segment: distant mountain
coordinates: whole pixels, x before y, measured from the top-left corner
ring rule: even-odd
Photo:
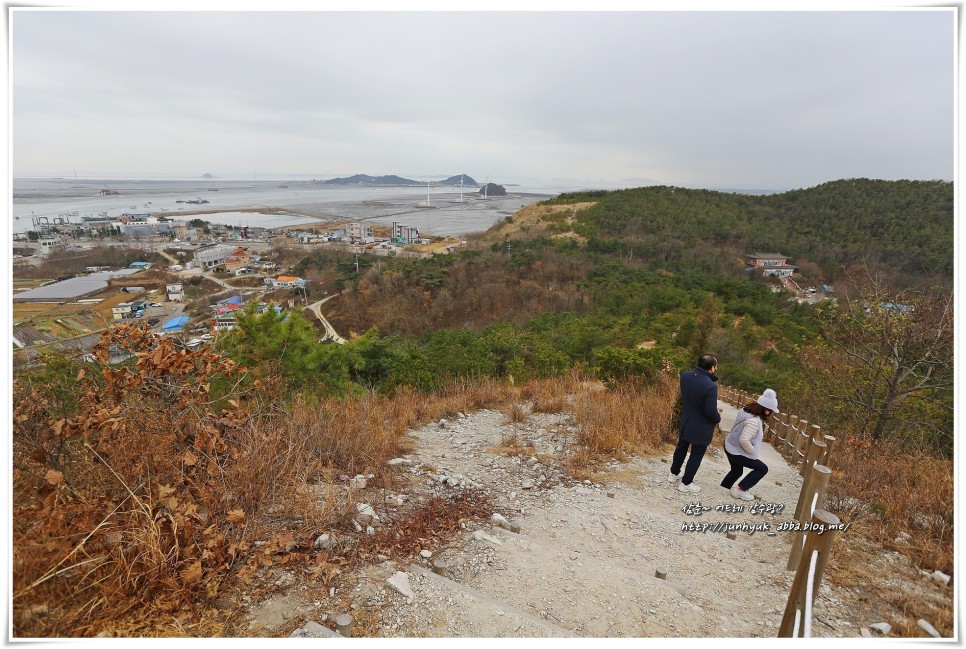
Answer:
[[[436,185],[447,186],[460,186],[462,179],[462,185],[465,187],[469,186],[474,187],[479,186],[478,182],[468,175],[462,174],[464,175],[457,175],[435,183]]]
[[[423,186],[423,183],[393,175],[375,177],[364,174],[357,174],[350,177],[342,178],[336,178],[322,182],[323,184],[336,185],[371,186]]]

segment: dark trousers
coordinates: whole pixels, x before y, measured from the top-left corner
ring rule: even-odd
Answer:
[[[725,450],[726,455],[730,463],[731,469],[722,480],[721,486],[730,489],[734,484],[742,475],[744,469],[748,467],[752,471],[738,483],[738,487],[743,491],[747,491],[754,487],[768,471],[768,467],[761,460],[749,458],[745,456],[732,454]]]
[[[693,444],[680,438],[672,457],[672,462],[670,470],[672,474],[678,475],[687,455],[687,463],[681,480],[682,484],[687,485],[691,484],[699,468],[705,453],[707,449],[707,445],[703,445]]]

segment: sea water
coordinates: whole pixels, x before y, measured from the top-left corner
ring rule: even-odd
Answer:
[[[364,221],[386,225],[396,222],[418,228],[421,233],[431,235],[458,235],[485,230],[526,205],[553,197],[561,192],[593,188],[589,185],[558,183],[507,186],[507,197],[479,196],[478,188],[428,187],[353,187],[325,185],[309,181],[249,181],[212,179],[196,180],[125,180],[70,178],[13,178],[11,233],[23,233],[33,229],[37,221],[80,223],[83,216],[119,217],[124,213],[146,213],[181,220],[197,218],[214,223],[269,227],[324,221]],[[270,215],[237,211],[256,208],[292,210],[292,214]],[[119,194],[101,194],[106,189],[118,190]],[[199,204],[186,203],[200,198],[209,202]],[[179,214],[197,211],[212,212],[205,214]]]

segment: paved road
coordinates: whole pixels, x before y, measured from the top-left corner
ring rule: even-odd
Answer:
[[[321,312],[321,304],[341,294],[338,293],[330,295],[308,306],[316,316],[322,323],[325,329],[327,338],[338,344],[343,344],[346,342],[334,329]]]

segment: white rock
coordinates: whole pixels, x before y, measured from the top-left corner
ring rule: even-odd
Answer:
[[[491,517],[490,522],[495,525],[507,529],[509,528],[509,521],[505,517],[498,513],[494,513]]]
[[[578,495],[590,495],[594,492],[593,491],[584,487],[577,487],[574,492]]]
[[[317,622],[309,620],[304,626],[291,633],[289,637],[298,638],[317,638],[330,637],[334,635],[332,631]]]
[[[931,579],[938,584],[947,585],[950,580],[950,576],[941,571],[937,570],[930,574]]]
[[[890,624],[884,622],[871,624],[869,626],[870,629],[880,635],[886,636],[890,633],[892,628]]]
[[[365,489],[367,485],[367,480],[365,476],[361,475],[357,475],[349,480],[349,485],[350,489],[356,489],[358,490]]]
[[[479,541],[486,541],[496,545],[502,545],[502,541],[492,536],[488,535],[482,531],[480,530],[473,533],[472,538]]]
[[[330,549],[334,547],[336,543],[335,538],[331,535],[327,533],[324,533],[317,538],[314,543],[314,549],[325,550]]]
[[[359,513],[364,515],[371,516],[373,520],[379,520],[378,516],[372,507],[372,506],[366,503],[357,503],[357,509]]]
[[[432,557],[432,552],[424,549],[425,550],[421,550],[420,555],[422,557],[428,559]]]
[[[412,466],[412,461],[408,459],[402,458],[395,458],[388,461],[387,464],[390,466]]]
[[[532,489],[534,486],[534,481],[530,479],[525,479],[521,485],[523,489]]]
[[[917,623],[919,627],[923,629],[926,633],[935,638],[939,638],[941,637],[939,633],[930,623],[923,619],[919,619]]]
[[[386,583],[389,588],[411,600],[414,599],[414,594],[410,585],[407,573],[403,572],[397,572],[387,579]]]

